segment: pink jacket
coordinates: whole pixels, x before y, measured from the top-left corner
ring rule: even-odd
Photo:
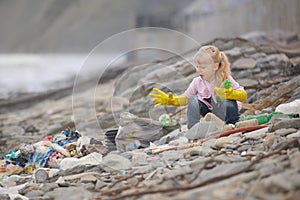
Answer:
[[[199,76],[195,78],[194,78],[187,89],[184,93],[187,97],[195,96],[196,95],[200,101],[207,105],[210,110],[214,109],[213,108],[211,104],[204,100],[205,99],[212,97],[212,98],[216,104],[217,100],[216,102],[216,95],[214,91],[214,87],[216,87],[215,82],[216,81],[209,82],[205,80],[204,80]],[[235,90],[243,90],[245,89],[241,86],[231,77],[230,75],[229,80],[234,91]],[[242,105],[242,103],[238,101],[237,102],[239,110],[241,109]]]

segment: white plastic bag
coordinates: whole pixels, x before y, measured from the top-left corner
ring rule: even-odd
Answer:
[[[300,99],[296,99],[298,100],[295,100],[289,103],[281,104],[280,105],[276,107],[276,112],[281,112],[285,114],[300,114]]]

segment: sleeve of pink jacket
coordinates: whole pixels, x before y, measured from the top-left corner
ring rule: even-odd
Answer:
[[[233,89],[234,90],[244,90],[244,87],[240,86],[239,83],[234,80],[232,76],[230,76],[229,79],[230,83],[231,81],[231,85]]]
[[[197,95],[197,93],[195,85],[195,77],[190,84],[189,86],[184,93],[184,96],[185,94],[188,98],[194,95]]]

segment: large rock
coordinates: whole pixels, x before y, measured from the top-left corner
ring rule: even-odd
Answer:
[[[234,69],[235,68],[241,70],[248,69],[252,69],[256,67],[256,61],[254,59],[250,58],[241,58],[237,60],[232,64],[232,68]]]

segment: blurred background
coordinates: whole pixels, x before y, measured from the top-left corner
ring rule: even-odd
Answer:
[[[0,100],[5,101],[19,97],[20,95],[37,93],[60,89],[71,86],[78,71],[91,51],[100,43],[114,35],[130,29],[146,27],[160,27],[175,30],[187,35],[201,44],[209,41],[217,37],[232,37],[252,35],[263,32],[284,31],[300,33],[300,0],[294,0],[184,0],[61,0],[47,0],[42,1],[30,0],[0,0]],[[168,35],[161,33],[141,32],[121,42],[107,46],[98,58],[97,65],[101,67],[101,58],[114,58],[120,48],[128,46],[134,47],[146,42],[158,41],[168,49],[171,46],[179,49],[184,48],[184,42],[168,40]],[[144,59],[154,60],[153,54],[148,54],[149,58],[142,57],[130,55],[119,60],[118,65],[139,62]]]

